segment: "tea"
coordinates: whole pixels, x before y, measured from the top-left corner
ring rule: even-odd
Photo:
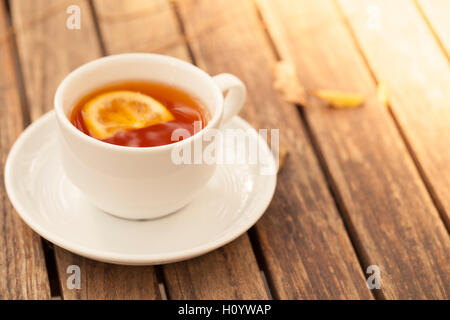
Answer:
[[[198,121],[201,129],[205,127],[210,118],[208,111],[197,98],[169,85],[144,81],[128,81],[109,85],[91,92],[78,101],[71,113],[70,119],[73,125],[84,133],[104,142],[122,146],[139,147],[148,147],[159,146],[174,143],[172,139],[172,132],[177,129],[185,129],[189,131],[190,135],[194,134],[194,123]]]

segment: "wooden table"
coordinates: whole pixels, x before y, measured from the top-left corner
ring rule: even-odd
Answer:
[[[450,0],[335,0],[254,0],[132,0],[11,0],[0,5],[0,156],[2,169],[11,145],[26,126],[53,108],[52,99],[58,83],[77,66],[103,55],[125,52],[155,52],[174,56],[194,63],[211,74],[229,72],[237,75],[247,84],[249,95],[242,116],[258,128],[280,128],[280,144],[287,147],[288,155],[280,172],[276,194],[265,215],[250,231],[226,246],[196,259],[162,266],[132,267],[104,264],[80,257],[46,242],[21,221],[9,202],[4,188],[3,168],[0,175],[0,297],[4,299],[129,299],[216,299],[221,298],[266,299],[450,299],[450,59]],[[299,81],[308,90],[320,88],[362,92],[366,97],[364,105],[358,109],[334,110],[312,97],[302,106],[288,103],[274,87],[273,67],[280,59],[294,63]],[[74,264],[81,267],[81,290],[68,290],[66,266]],[[68,5],[77,5],[81,10],[81,28],[72,30],[66,27]],[[381,289],[370,290],[366,284],[367,269],[372,264],[381,269]],[[389,107],[380,103],[376,95],[377,83],[382,81],[389,87]]]

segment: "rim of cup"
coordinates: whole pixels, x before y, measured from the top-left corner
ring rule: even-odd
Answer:
[[[166,151],[175,147],[179,147],[183,144],[189,144],[195,139],[202,139],[204,132],[208,129],[216,126],[220,120],[220,117],[223,112],[223,94],[210,75],[201,69],[185,61],[169,56],[151,53],[124,53],[99,58],[86,63],[78,67],[69,73],[62,81],[57,88],[54,98],[54,107],[56,116],[60,123],[73,134],[86,142],[108,150],[124,151],[131,152],[151,152]],[[216,109],[210,121],[208,121],[207,125],[198,132],[183,140],[160,146],[144,147],[122,146],[109,143],[99,140],[82,132],[72,124],[65,112],[63,106],[63,97],[71,81],[90,68],[115,60],[119,61],[125,58],[137,58],[141,59],[149,58],[154,60],[158,60],[162,63],[174,65],[177,64],[179,68],[184,68],[185,71],[196,73],[201,77],[206,78],[211,84],[215,91],[215,99]]]

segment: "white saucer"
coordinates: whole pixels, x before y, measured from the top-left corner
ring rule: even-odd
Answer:
[[[137,265],[159,264],[178,261],[198,256],[224,245],[233,240],[246,231],[260,218],[268,206],[273,196],[276,183],[276,174],[262,175],[260,170],[262,165],[237,164],[231,165],[219,165],[213,177],[201,192],[188,206],[173,214],[156,220],[136,221],[125,220],[111,216],[96,208],[87,201],[76,187],[72,185],[64,173],[59,160],[55,114],[50,112],[29,126],[15,143],[9,154],[5,168],[5,183],[10,200],[23,220],[34,230],[43,237],[57,245],[80,255],[93,259],[111,263]],[[263,156],[269,158],[268,165],[275,172],[275,161],[266,143],[254,129],[250,139],[256,139]],[[226,127],[248,129],[252,126],[236,116]],[[234,148],[226,148],[226,152],[231,152]]]

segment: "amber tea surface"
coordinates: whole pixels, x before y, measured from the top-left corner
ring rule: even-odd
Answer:
[[[172,138],[172,132],[177,129],[185,129],[189,131],[190,135],[194,134],[194,123],[198,121],[196,128],[204,128],[210,119],[209,111],[202,104],[200,100],[179,89],[165,84],[143,81],[128,81],[111,84],[91,92],[78,101],[71,113],[70,120],[75,127],[86,134],[104,142],[122,146],[139,147],[148,147],[159,146],[173,143]]]

